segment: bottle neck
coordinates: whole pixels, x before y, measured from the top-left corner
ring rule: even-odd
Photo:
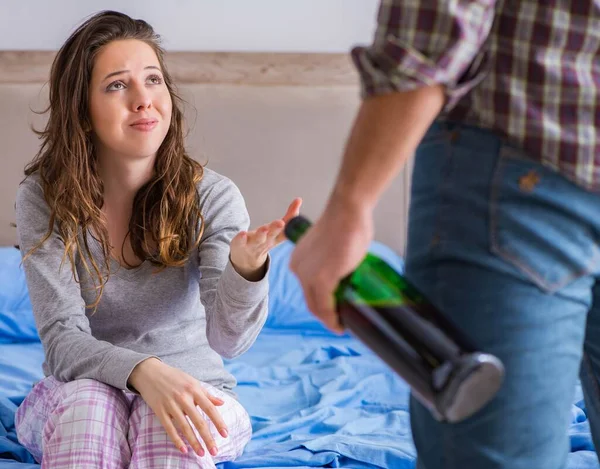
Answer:
[[[287,238],[294,243],[298,243],[301,237],[308,231],[312,224],[308,219],[300,215],[295,217],[288,221],[285,227],[284,232]]]

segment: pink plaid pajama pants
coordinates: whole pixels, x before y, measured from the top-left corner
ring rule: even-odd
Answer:
[[[203,383],[213,395],[222,399],[225,403],[218,408],[228,428],[228,438],[223,438],[202,410],[197,409],[208,423],[219,452],[214,458],[206,450],[204,458],[199,457],[188,444],[188,454],[183,454],[173,444],[154,413],[140,396],[123,391],[91,379],[85,379],[63,383],[50,376],[36,384],[17,411],[16,418],[16,427],[18,439],[45,469],[189,469],[193,468],[214,469],[216,463],[234,460],[241,455],[252,434],[250,419],[246,411],[234,398],[207,384]]]

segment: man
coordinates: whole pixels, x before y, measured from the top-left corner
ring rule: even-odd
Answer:
[[[294,251],[291,266],[302,284],[309,308],[332,330],[343,330],[334,310],[332,293],[339,281],[361,261],[374,234],[373,210],[382,194],[410,157],[415,154],[405,271],[408,279],[466,331],[484,350],[500,357],[506,368],[505,382],[495,399],[472,417],[458,424],[439,424],[419,402],[411,398],[411,423],[420,469],[563,468],[570,448],[567,433],[579,370],[595,445],[600,444],[600,244],[600,2],[596,0],[559,1],[429,0],[382,0],[374,43],[368,48],[355,48],[352,55],[362,80],[364,98],[346,146],[342,165],[324,212]]]

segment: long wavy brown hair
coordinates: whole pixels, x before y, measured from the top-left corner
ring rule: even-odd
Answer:
[[[29,255],[50,237],[55,226],[65,245],[63,263],[69,259],[75,280],[79,281],[76,269],[76,258],[80,259],[94,284],[97,294],[95,302],[87,307],[95,308],[100,300],[106,282],[110,274],[110,252],[107,227],[101,210],[103,205],[103,184],[98,175],[96,155],[93,142],[88,100],[89,86],[95,58],[102,48],[113,41],[131,39],[143,41],[153,48],[158,58],[173,104],[169,130],[157,153],[152,179],[139,190],[134,198],[132,215],[129,225],[129,238],[134,252],[139,259],[147,260],[160,268],[183,265],[200,242],[204,224],[201,213],[197,185],[203,175],[203,167],[186,153],[184,145],[184,123],[181,100],[175,91],[173,81],[167,70],[159,37],[147,22],[113,11],[103,11],[89,18],[71,35],[58,52],[52,64],[49,83],[49,106],[44,112],[50,115],[44,130],[35,132],[42,142],[39,152],[25,170],[25,175],[39,174],[45,199],[51,210],[48,231],[39,244],[30,251]],[[90,251],[87,234],[94,236],[100,243],[104,254],[104,261],[99,265]]]

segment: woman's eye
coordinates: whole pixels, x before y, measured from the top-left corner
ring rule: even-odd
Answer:
[[[158,75],[152,75],[148,77],[148,80],[153,84],[162,84],[163,82],[162,77]]]
[[[121,90],[125,88],[125,86],[122,82],[118,81],[112,83],[107,87],[107,91],[116,91]]]

